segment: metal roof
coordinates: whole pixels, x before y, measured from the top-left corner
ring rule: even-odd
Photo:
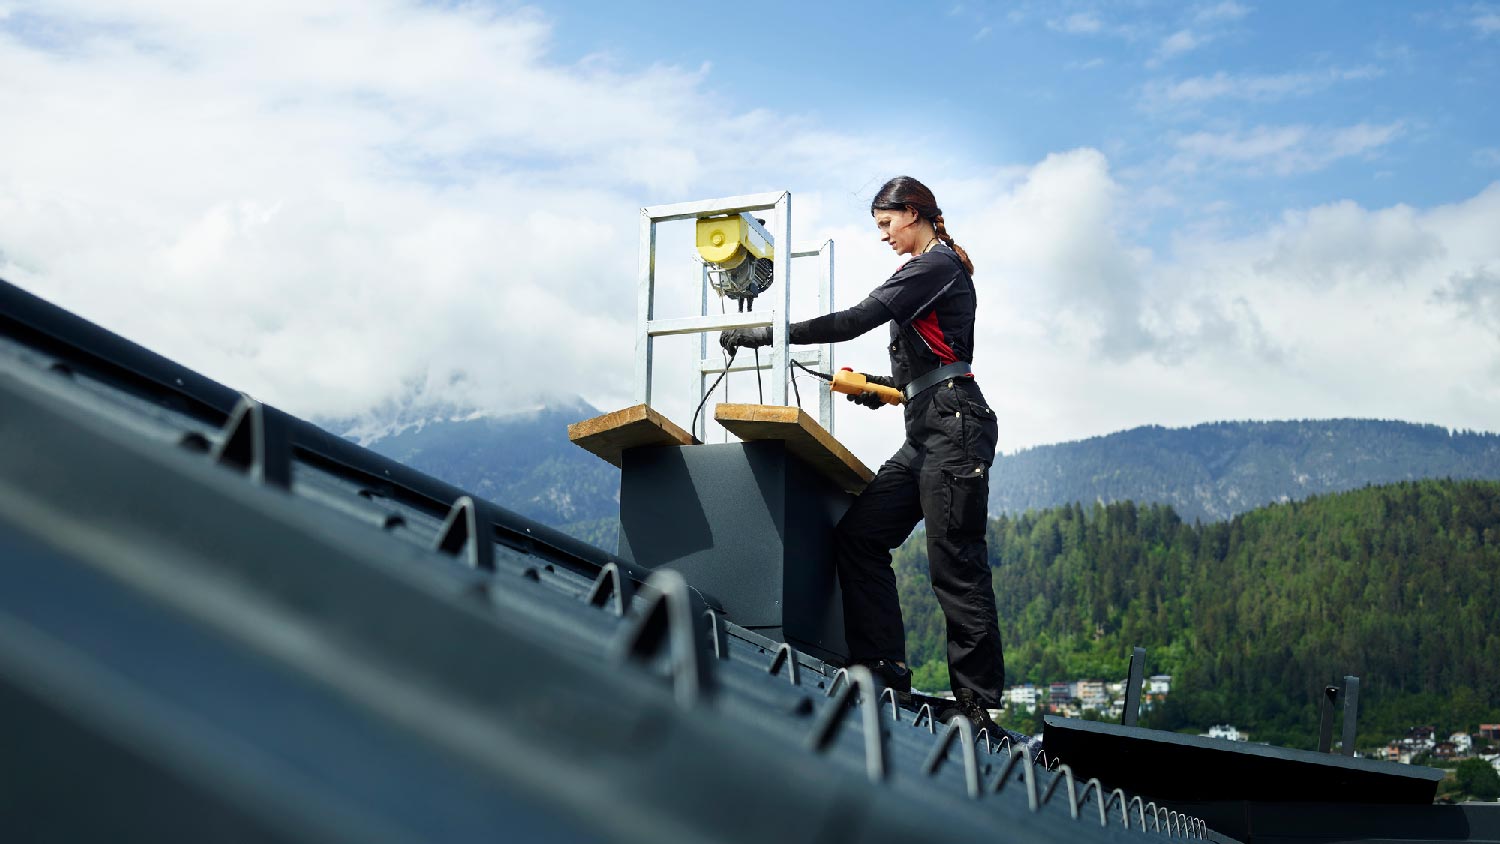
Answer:
[[[1500,818],[1472,807],[1374,807],[1327,801],[1284,805],[1264,797],[1165,804],[1114,787],[1217,777],[1222,753],[1135,729],[1060,723],[1081,767],[1115,772],[1121,782],[1077,779],[1068,765],[1037,764],[969,727],[898,709],[861,668],[847,672],[737,625],[720,603],[669,571],[651,572],[380,456],[217,383],[0,281],[0,725],[0,826],[11,840],[420,841],[1098,841],[1166,836],[1233,840],[1180,809],[1256,840],[1500,840]],[[1168,760],[1150,748],[1162,742],[1193,754]]]
[[[13,287],[0,282],[0,710],[11,737],[0,765],[0,817],[19,840],[128,839],[298,841],[895,841],[932,840],[1089,841],[1205,832],[1185,816],[1150,817],[1145,833],[1126,810],[1127,796],[1036,765],[970,729],[897,709],[860,668],[848,673],[740,627],[672,572],[651,573],[261,404]]]

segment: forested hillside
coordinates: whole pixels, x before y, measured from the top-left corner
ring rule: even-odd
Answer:
[[[1132,645],[1148,647],[1149,670],[1174,676],[1172,695],[1146,722],[1166,730],[1232,722],[1264,741],[1311,747],[1317,726],[1316,694],[1321,683],[1349,672],[1362,677],[1360,735],[1371,744],[1421,722],[1457,729],[1500,717],[1500,482],[1421,481],[1374,487],[1255,510],[1226,522],[1188,525],[1170,508],[1158,505],[1068,506],[992,521],[988,537],[1010,682],[1123,678]],[[906,614],[909,655],[921,685],[945,687],[943,622],[928,585],[920,534],[897,553],[898,581]]]
[[[373,450],[536,520],[570,530],[580,523],[608,522],[609,529],[618,515],[618,470],[567,440],[567,425],[595,414],[594,408],[579,404],[555,409],[544,408],[500,417],[438,419],[411,426],[395,434],[376,438],[368,446]]]
[[[1149,426],[1075,442],[1037,447],[998,458],[992,476],[991,513],[1014,514],[1072,503],[1131,501],[1170,504],[1187,522],[1220,520],[1263,505],[1382,483],[1444,477],[1500,480],[1500,434],[1453,432],[1438,426],[1375,420],[1338,419],[1270,422],[1219,422],[1178,429]]]

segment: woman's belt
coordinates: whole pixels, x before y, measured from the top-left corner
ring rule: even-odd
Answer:
[[[905,386],[904,393],[907,401],[911,401],[919,394],[941,382],[952,378],[972,374],[972,369],[969,363],[962,361],[957,361],[934,369],[914,379]]]

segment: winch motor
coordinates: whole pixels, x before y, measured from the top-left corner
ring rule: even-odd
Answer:
[[[696,222],[696,243],[698,255],[707,268],[710,286],[721,295],[736,300],[742,310],[756,297],[771,285],[773,278],[773,245],[765,240],[743,214],[699,218]]]

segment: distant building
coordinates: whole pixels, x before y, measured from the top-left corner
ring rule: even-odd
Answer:
[[[1500,724],[1481,724],[1479,727],[1478,735],[1483,738],[1491,742],[1500,742]]]
[[[1103,681],[1091,680],[1081,680],[1076,683],[1076,695],[1082,708],[1102,712],[1108,708],[1110,700]]]
[[[1039,700],[1040,692],[1034,684],[1027,683],[1019,686],[1014,686],[1007,690],[1008,699],[1013,706],[1035,709]]]
[[[1470,734],[1463,732],[1456,732],[1449,737],[1448,742],[1454,746],[1457,755],[1462,756],[1466,756],[1471,753],[1473,744]]]
[[[1166,695],[1170,693],[1171,679],[1171,675],[1151,675],[1146,682],[1146,690],[1148,694],[1155,695]]]
[[[1049,684],[1049,699],[1054,702],[1059,702],[1068,701],[1076,697],[1075,684],[1071,682],[1053,682]]]
[[[1238,742],[1243,741],[1248,741],[1248,733],[1243,733],[1232,725],[1216,725],[1210,727],[1207,733],[1203,734],[1210,738],[1221,739]]]

